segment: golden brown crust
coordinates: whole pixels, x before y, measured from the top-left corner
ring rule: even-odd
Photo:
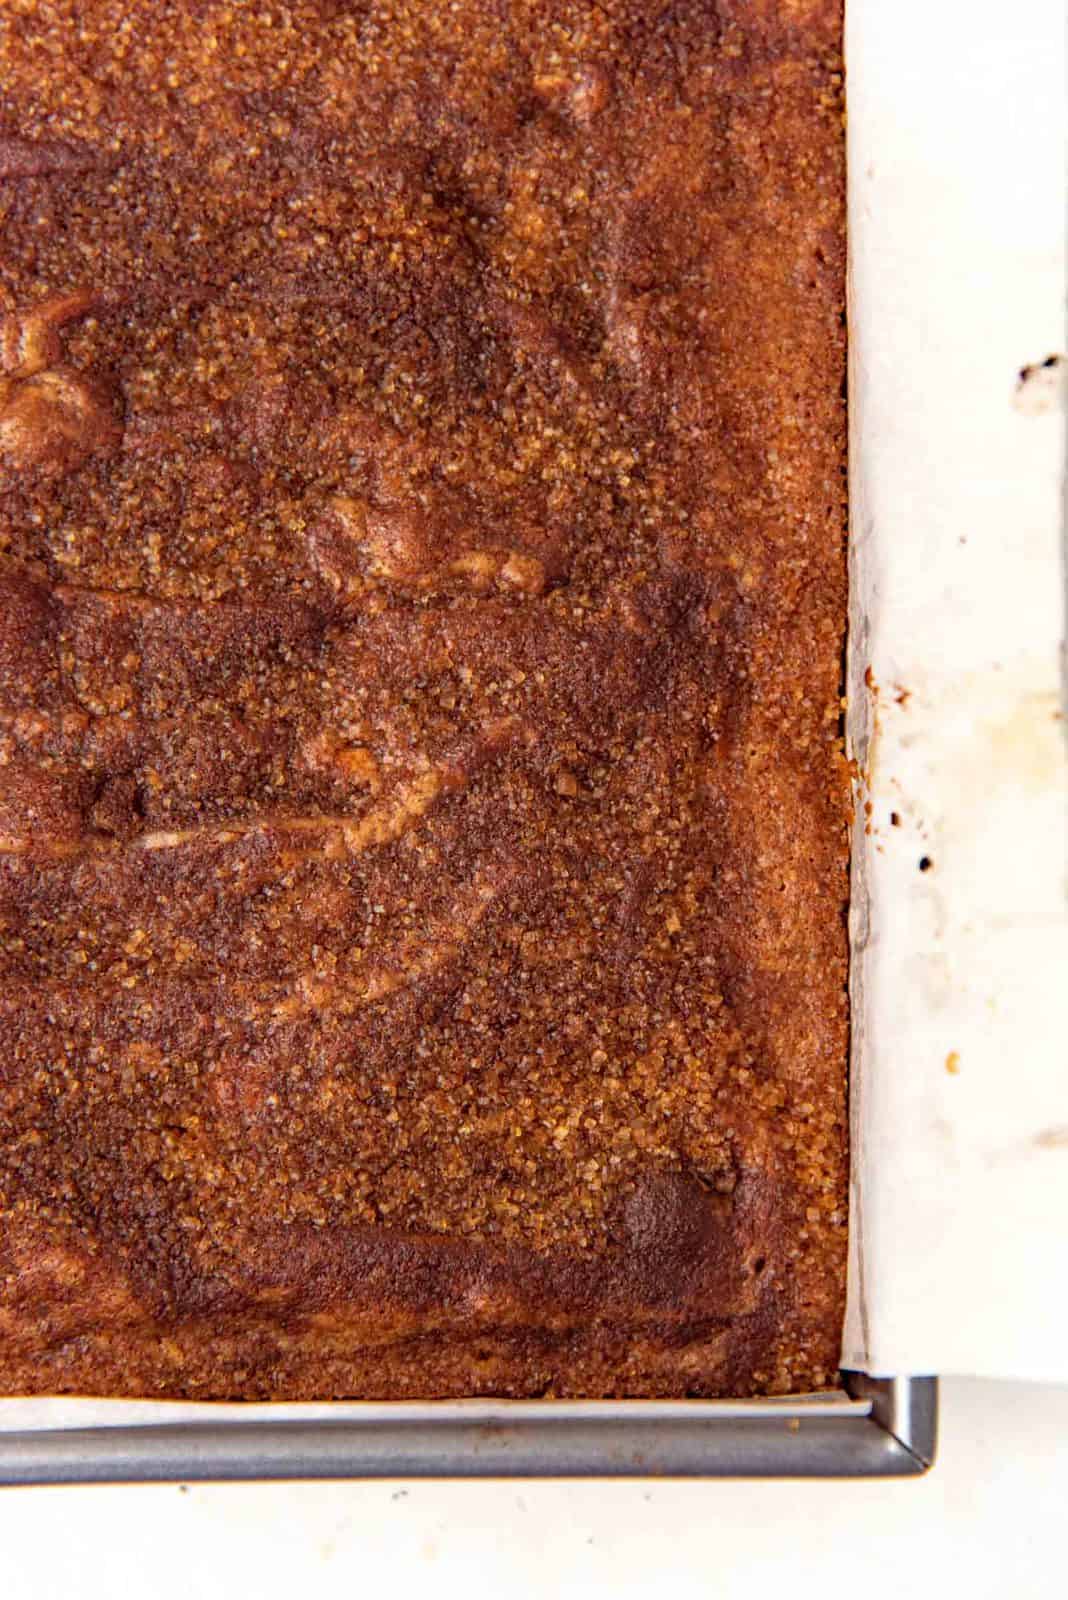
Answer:
[[[23,5],[0,46],[0,1389],[218,1397],[736,1393],[803,1389],[828,1381],[838,1360],[845,1236],[845,800],[836,738],[844,616],[843,197],[838,5],[809,0],[651,5],[645,0],[253,5],[65,0]]]

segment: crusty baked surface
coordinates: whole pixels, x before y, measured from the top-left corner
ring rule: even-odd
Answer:
[[[199,1397],[746,1394],[823,1385],[837,1366],[845,1244],[846,793],[837,735],[844,617],[843,190],[839,5],[818,0],[513,0],[213,3],[208,0],[17,0],[0,17],[0,1389]]]

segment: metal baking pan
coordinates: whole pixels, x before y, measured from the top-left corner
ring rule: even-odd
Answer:
[[[909,1476],[924,1473],[934,1460],[937,1428],[937,1380],[931,1377],[876,1379],[846,1373],[846,1389],[821,1396],[755,1401],[632,1402],[472,1401],[344,1406],[344,1418],[242,1420],[230,1406],[215,1420],[0,1431],[0,1485],[258,1479],[409,1477],[846,1477]]]

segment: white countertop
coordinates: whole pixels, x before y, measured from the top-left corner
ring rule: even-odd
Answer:
[[[968,1600],[1043,1600],[1068,1594],[1063,1552],[1068,1511],[1068,1388],[952,1379],[943,1383],[940,1460],[924,1479],[854,1482],[392,1482],[0,1490],[0,1600],[198,1600],[202,1597],[266,1600],[342,1595],[360,1600],[433,1594],[433,1600],[668,1595],[674,1600],[734,1596],[824,1600],[841,1594],[875,1600],[966,1594]],[[891,34],[905,47],[900,74],[882,77],[890,93],[887,127],[900,123],[917,162],[894,169],[885,140],[872,167],[873,183],[901,176],[899,189],[945,177],[947,163],[960,155],[974,187],[944,186],[956,208],[946,223],[934,190],[926,212],[959,247],[926,254],[950,274],[962,259],[984,264],[972,346],[1001,387],[1006,429],[1018,426],[1009,406],[1016,367],[1060,345],[1063,302],[1058,278],[1047,326],[1035,277],[1042,239],[1063,227],[1063,8],[1061,0],[1032,0],[1008,11],[993,0],[930,7],[917,0],[851,0],[854,68],[884,59]],[[991,1274],[961,1258],[963,1291],[943,1273],[937,1285],[960,1326],[974,1329],[959,1307],[975,1283],[982,1287],[981,1316],[1021,1302],[990,1290]],[[970,1058],[948,1077],[939,1058],[933,1080],[943,1096],[968,1094],[979,1076]],[[1027,334],[1003,349],[991,320],[1012,306]],[[1016,1232],[1001,1265],[1027,1269],[1026,1240],[1042,1243],[1038,1229]],[[980,162],[974,134],[986,121],[998,163]],[[1019,295],[993,269],[1011,257],[1022,275]],[[1004,1059],[1020,1072],[1019,1050],[1005,1059],[990,1051],[1001,1106]],[[1045,1258],[1030,1265],[1035,1283],[1056,1281]],[[902,282],[896,262],[886,261],[884,281]],[[958,279],[945,278],[947,306],[959,292]],[[983,384],[970,382],[964,392],[973,408]],[[1063,1317],[1048,1322],[1056,1341],[1063,1340]],[[1013,139],[1033,157],[1015,161]],[[1049,1208],[1044,1167],[1038,1198]],[[930,1295],[919,1301],[929,1329]],[[1048,1011],[1030,1007],[1047,1029]]]
[[[123,1487],[0,1491],[0,1589],[6,1600],[103,1600],[126,1594],[145,1600],[199,1600],[203,1597],[404,1596],[434,1590],[435,1600],[459,1597],[635,1596],[670,1590],[672,1599],[789,1595],[791,1600],[859,1593],[869,1600],[954,1593],[976,1600],[1038,1600],[1065,1595],[1064,1530],[1068,1491],[1068,1388],[948,1379],[943,1388],[940,1460],[924,1479],[876,1482],[352,1483]]]

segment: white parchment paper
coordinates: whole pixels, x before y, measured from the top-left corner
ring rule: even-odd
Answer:
[[[1068,778],[1060,680],[1064,598],[1061,540],[1065,424],[1058,368],[1044,368],[1017,397],[1017,370],[1063,348],[1065,297],[1064,205],[1065,107],[1062,0],[1024,0],[1010,12],[993,0],[852,0],[848,8],[850,147],[853,573],[850,721],[854,752],[869,782],[870,818],[859,817],[854,895],[853,1252],[844,1362],[879,1373],[948,1372],[1068,1379],[1068,910],[1066,904]],[[61,1399],[0,1400],[0,1429],[235,1419],[371,1417],[377,1408],[357,1404],[238,1406]]]
[[[1065,337],[1065,71],[1062,0],[1029,0],[1008,9],[992,0],[851,0],[847,33],[851,226],[852,520],[851,734],[871,814],[858,816],[853,905],[853,1256],[844,1361],[880,1373],[929,1371],[1068,1380],[1068,905],[1066,898],[1068,772],[1062,702],[1064,367],[1041,366],[1015,394],[1019,370],[1063,349]]]

